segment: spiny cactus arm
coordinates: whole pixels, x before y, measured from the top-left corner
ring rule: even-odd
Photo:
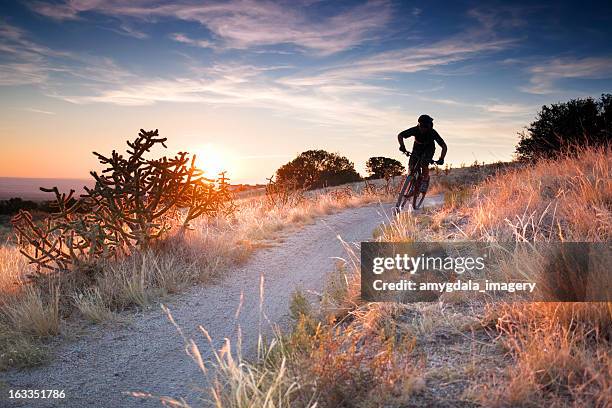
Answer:
[[[133,165],[136,163],[141,161],[144,153],[149,152],[151,147],[158,143],[167,148],[165,144],[167,138],[154,138],[159,135],[158,130],[152,131],[145,131],[141,128],[138,136],[133,142],[127,141],[128,146],[134,150],[130,151],[129,148],[127,151],[130,156],[128,160],[129,164]]]
[[[210,184],[200,183],[191,193],[191,202],[189,206],[189,210],[182,226],[187,226],[190,221],[203,215],[215,215],[222,211],[230,213],[233,208],[233,197],[227,188],[227,179],[222,176],[219,183],[219,187],[215,189],[215,185],[211,183]]]
[[[167,197],[176,195],[182,184],[184,179],[187,175],[188,171],[185,165],[190,161],[186,156],[187,152],[179,152],[177,156],[169,160],[165,157],[159,160],[149,162],[151,166],[155,168],[156,177],[152,177],[150,191],[153,198],[145,210],[155,216],[156,210],[162,200],[171,203],[173,199],[167,200]],[[193,173],[193,177],[199,175],[197,168]],[[192,162],[196,159],[193,157]]]
[[[151,194],[153,198],[150,203],[146,206],[145,210],[147,213],[154,214],[155,210],[159,205],[163,197],[164,186],[166,186],[169,182],[171,178],[168,172],[162,172],[157,181],[156,184],[152,185],[151,190]]]
[[[52,262],[53,259],[45,255],[38,257],[33,256],[29,254],[26,250],[22,249],[20,249],[20,253],[28,259],[30,264],[35,265],[38,267],[45,268],[52,270],[57,270],[59,266],[58,264],[56,268],[48,265],[48,263]]]
[[[35,252],[34,256],[29,255],[25,249],[20,249],[20,252],[30,259],[31,263],[35,263],[38,265],[43,266],[50,262],[54,262],[60,268],[65,268],[66,264],[65,260],[69,259],[69,255],[61,250],[61,238],[56,239],[52,245],[48,240],[44,239],[39,240],[30,238],[28,243],[34,248]],[[38,255],[39,251],[42,255]]]
[[[51,193],[55,193],[55,203],[58,207],[58,211],[56,215],[66,216],[71,213],[70,208],[66,207],[71,198],[72,200],[75,190],[71,189],[68,195],[65,193],[60,193],[57,186],[51,188],[47,188],[41,187],[39,189],[44,192]]]
[[[70,235],[66,239],[66,243],[71,261],[75,264],[78,262],[79,256],[76,254],[75,249],[79,250],[80,248],[79,244],[75,244],[74,241],[74,231],[70,231]],[[83,250],[79,251],[82,255]]]
[[[189,228],[189,222],[198,217],[199,209],[199,205],[197,201],[198,195],[198,189],[197,185],[193,185],[190,189],[191,190],[185,206],[188,208],[188,211],[183,222],[182,227],[183,229]]]
[[[91,202],[87,205],[96,209],[87,215],[88,220],[85,224],[94,225],[103,225],[106,232],[105,239],[113,239],[110,237],[116,237],[114,241],[132,248],[131,240],[135,238],[129,235],[123,228],[124,222],[118,211],[110,209],[108,205],[115,205],[116,201],[109,200],[100,195],[98,191],[94,189],[86,188],[87,194],[86,199]]]
[[[96,181],[96,186],[92,189],[87,188],[86,190],[91,198],[95,200],[97,205],[101,205],[103,202],[109,209],[109,211],[116,215],[121,217],[126,223],[133,224],[138,221],[135,219],[129,219],[129,211],[124,211],[120,197],[109,188],[107,186],[109,182],[105,178],[100,176],[94,171],[90,172]]]
[[[187,177],[185,182],[180,189],[164,207],[153,215],[153,220],[159,217],[165,213],[176,204],[179,199],[184,195],[186,191],[192,183],[192,178],[196,170],[194,163],[194,157],[191,162],[191,166],[187,172],[186,178]]]
[[[50,219],[47,219],[47,227],[43,229],[36,226],[33,221],[30,213],[24,210],[20,210],[19,214],[14,217],[11,221],[13,226],[20,236],[21,241],[25,240],[28,244],[32,246],[37,250],[47,254],[52,257],[67,255],[60,250],[62,249],[54,249],[57,242],[51,243],[47,238],[52,228]]]
[[[140,183],[142,178],[142,172],[139,168],[135,170],[135,175],[132,181],[132,186],[134,194],[133,193],[132,197],[134,204],[134,211],[136,220],[140,230],[146,234],[148,228],[147,224],[149,220],[147,216],[144,212],[143,194]]]

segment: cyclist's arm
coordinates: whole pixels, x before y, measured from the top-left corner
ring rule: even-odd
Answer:
[[[413,136],[412,128],[403,131],[398,134],[398,141],[400,146],[400,150],[404,151],[406,150],[404,142],[404,139]]]
[[[446,155],[447,151],[447,146],[445,142],[437,132],[438,131],[434,131],[434,139],[439,146],[440,146],[442,150],[440,154],[440,159],[444,159]]]

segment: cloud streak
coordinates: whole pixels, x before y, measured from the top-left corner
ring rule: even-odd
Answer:
[[[191,1],[185,1],[169,4],[156,1],[139,0],[128,2],[113,0],[106,1],[92,0],[69,0],[60,4],[31,3],[30,8],[37,13],[57,20],[78,19],[84,12],[92,11],[118,17],[129,17],[146,21],[170,17],[185,21],[194,21],[204,26],[223,42],[222,46],[228,48],[246,49],[251,47],[284,44],[292,44],[302,49],[314,52],[321,55],[328,55],[349,49],[368,39],[370,35],[384,27],[391,17],[392,9],[387,1],[371,1],[326,18],[308,17],[308,3],[296,2],[277,2],[246,0],[236,0],[204,3]],[[179,36],[177,41],[193,44],[199,40],[189,40],[184,36]]]
[[[531,66],[528,70],[531,77],[527,86],[521,87],[521,91],[534,94],[550,94],[560,91],[556,86],[558,81],[565,79],[607,79],[612,78],[612,57],[590,57],[588,58],[555,58],[542,63]]]

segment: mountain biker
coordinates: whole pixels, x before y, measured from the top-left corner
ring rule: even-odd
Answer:
[[[420,187],[420,192],[426,192],[429,184],[429,165],[435,153],[435,146],[434,142],[438,144],[442,150],[439,158],[435,163],[439,165],[443,165],[447,150],[447,146],[436,130],[433,129],[433,118],[424,114],[418,117],[418,125],[403,131],[398,134],[399,150],[406,154],[406,148],[403,140],[414,135],[415,139],[411,155],[409,161],[410,172],[412,173],[416,165],[419,161],[422,168],[422,179]]]

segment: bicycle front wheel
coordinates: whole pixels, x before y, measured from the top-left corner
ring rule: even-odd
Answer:
[[[394,208],[394,215],[399,214],[412,194],[414,193],[415,187],[414,182],[415,178],[409,174],[405,179],[405,180],[400,191],[396,205]]]
[[[416,191],[416,182],[415,184],[416,178],[413,176],[409,176],[408,179],[408,185],[405,193],[403,197],[400,209],[403,209],[408,201],[409,198],[414,196],[414,195]]]

